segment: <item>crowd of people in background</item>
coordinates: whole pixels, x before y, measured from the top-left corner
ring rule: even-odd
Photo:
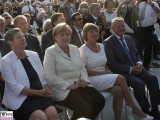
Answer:
[[[2,74],[0,77],[0,87],[2,103],[6,107],[13,111],[16,120],[34,119],[45,120],[59,120],[55,105],[56,104],[70,108],[73,112],[72,120],[84,117],[93,120],[95,120],[98,115],[103,108],[105,100],[103,96],[100,92],[108,92],[112,93],[114,97],[113,102],[113,107],[115,116],[115,120],[120,120],[121,116],[123,97],[131,108],[134,115],[142,120],[152,120],[154,118],[160,119],[160,113],[158,107],[160,103],[160,91],[157,77],[149,72],[152,58],[160,60],[160,45],[158,38],[154,32],[154,23],[160,24],[160,0],[155,1],[149,0],[61,0],[25,0],[21,1],[15,0],[0,2],[0,70]],[[134,95],[141,108],[141,110],[136,106],[129,92],[128,87],[132,87]],[[145,94],[145,86],[149,90],[150,100],[150,104]],[[20,118],[24,113],[25,118]]]

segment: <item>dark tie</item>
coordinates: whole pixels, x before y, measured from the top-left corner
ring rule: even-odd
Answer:
[[[83,46],[84,42],[84,41],[81,34],[81,30],[78,31],[80,32],[78,32],[80,37],[80,41]]]
[[[28,50],[32,50],[31,43],[30,45],[30,41],[27,35],[25,35],[26,43],[27,43],[26,48]]]
[[[147,3],[144,3],[144,5],[141,12],[140,17],[141,22],[143,19],[144,21],[146,9]]]
[[[134,63],[131,57],[131,55],[128,48],[127,47],[127,46],[124,41],[122,36],[121,38],[120,36],[119,40],[121,41],[121,44],[124,50],[132,63],[134,66]]]

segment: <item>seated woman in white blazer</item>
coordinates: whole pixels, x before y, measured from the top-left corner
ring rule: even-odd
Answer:
[[[52,34],[55,41],[54,45],[50,47],[45,51],[44,64],[45,73],[49,87],[51,88],[54,94],[53,99],[57,103],[62,106],[64,106],[73,110],[73,115],[72,120],[77,120],[77,119],[82,117],[87,118],[93,120],[95,120],[99,113],[102,109],[104,105],[104,97],[94,88],[88,85],[90,84],[86,70],[81,60],[79,50],[76,46],[69,44],[71,39],[72,30],[71,29],[66,23],[61,23],[57,25],[56,25],[54,29]]]
[[[24,36],[20,29],[18,28],[13,28],[8,31],[5,36],[5,40],[10,44],[12,51],[3,57],[1,61],[1,70],[5,83],[5,88],[4,95],[2,103],[8,108],[13,111],[13,115],[16,120],[59,120],[58,114],[54,106],[51,98],[52,94],[52,92],[49,88],[44,77],[44,73],[43,70],[38,54],[32,51],[25,50],[26,45],[26,41]]]

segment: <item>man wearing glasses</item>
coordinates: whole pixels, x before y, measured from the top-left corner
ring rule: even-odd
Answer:
[[[78,12],[76,12],[72,14],[71,18],[73,25],[72,29],[71,44],[73,44],[77,46],[78,47],[82,46],[84,43],[84,41],[81,34],[83,25],[83,19],[82,15]]]

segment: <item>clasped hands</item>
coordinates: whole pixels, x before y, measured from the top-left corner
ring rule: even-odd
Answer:
[[[87,87],[90,83],[89,83],[86,81],[82,79],[81,79],[77,81],[76,80],[74,84],[69,86],[68,89],[70,90],[74,90],[81,87],[83,88]]]
[[[53,96],[53,92],[49,89],[48,85],[45,85],[43,89],[39,91],[41,92],[41,97],[52,97]]]
[[[131,73],[135,75],[138,75],[142,72],[143,66],[142,64],[137,64],[137,66],[133,66],[132,69]]]

